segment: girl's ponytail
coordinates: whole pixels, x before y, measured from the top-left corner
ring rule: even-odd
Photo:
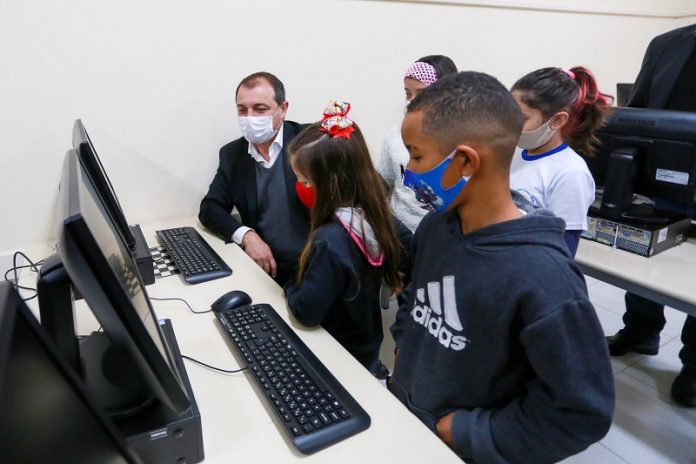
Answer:
[[[588,155],[592,155],[599,141],[594,135],[594,131],[601,127],[604,123],[606,115],[610,108],[614,98],[599,91],[594,75],[586,68],[578,66],[570,69],[567,73],[578,85],[578,92],[575,100],[571,105],[569,122],[563,127],[563,136],[572,147]]]

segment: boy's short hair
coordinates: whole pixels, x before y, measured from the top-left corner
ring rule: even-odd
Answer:
[[[237,96],[240,88],[243,87],[250,89],[258,85],[260,80],[264,80],[272,86],[274,90],[274,99],[278,105],[282,105],[286,98],[284,85],[276,76],[268,72],[256,72],[244,78],[238,85],[235,92],[235,97]]]
[[[523,116],[518,104],[507,89],[495,78],[484,73],[467,71],[445,76],[421,91],[408,105],[407,112],[411,113],[419,111],[423,112],[422,131],[437,140],[438,144],[443,151],[451,150],[464,140],[478,141],[490,147],[493,152],[500,156],[500,161],[509,164],[523,126]]]

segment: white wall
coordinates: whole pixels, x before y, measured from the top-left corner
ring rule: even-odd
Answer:
[[[285,82],[290,102],[289,118],[304,122],[317,119],[329,97],[353,102],[353,117],[360,123],[376,158],[384,131],[399,120],[403,109],[402,72],[413,60],[427,53],[449,54],[461,68],[485,71],[498,77],[507,87],[528,71],[545,66],[585,65],[594,70],[603,88],[613,94],[616,82],[632,82],[638,70],[646,45],[653,36],[686,23],[687,19],[627,14],[585,14],[524,9],[384,1],[328,0],[277,1],[181,0],[119,1],[57,0],[1,0],[0,11],[0,252],[53,236],[57,185],[64,152],[70,147],[73,119],[82,118],[110,175],[129,220],[133,223],[195,214],[216,168],[218,147],[238,136],[233,93],[239,79],[259,69],[274,72]]]

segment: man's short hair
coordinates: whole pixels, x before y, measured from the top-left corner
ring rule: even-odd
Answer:
[[[261,71],[263,72],[256,72],[244,78],[239,84],[235,93],[235,97],[237,96],[240,88],[243,87],[251,89],[257,86],[260,81],[264,80],[272,86],[274,91],[274,99],[279,106],[285,101],[285,89],[283,83],[274,75],[270,73]]]
[[[434,138],[443,152],[451,150],[464,141],[474,141],[484,143],[505,162],[508,166],[523,126],[523,116],[518,104],[507,89],[495,78],[487,74],[468,71],[445,76],[418,93],[408,106],[407,113],[420,111],[424,113],[422,121],[422,130],[429,136]]]

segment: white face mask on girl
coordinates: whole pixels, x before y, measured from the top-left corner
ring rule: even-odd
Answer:
[[[549,142],[549,141],[557,130],[550,127],[551,118],[535,130],[527,131],[523,131],[520,136],[517,145],[520,148],[527,150],[533,150],[542,146]]]
[[[273,116],[239,116],[239,127],[244,137],[249,143],[258,144],[266,142],[273,138],[277,132],[273,127],[273,120],[280,110],[280,107]]]

